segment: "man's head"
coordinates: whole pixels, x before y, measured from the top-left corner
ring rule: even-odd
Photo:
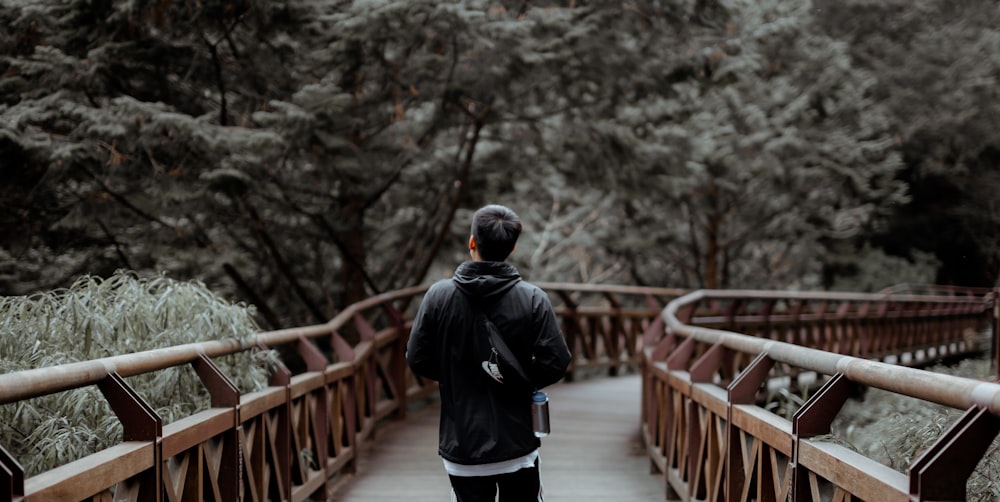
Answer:
[[[472,233],[469,246],[471,251],[477,252],[480,259],[487,261],[504,261],[513,250],[522,229],[522,225],[518,216],[510,209],[501,205],[488,205],[477,210],[473,217],[472,226]]]

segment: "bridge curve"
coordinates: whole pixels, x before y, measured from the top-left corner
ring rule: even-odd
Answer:
[[[542,283],[552,297],[575,357],[566,381],[559,393],[596,385],[590,375],[626,373],[641,382],[634,434],[641,434],[648,464],[660,471],[661,491],[686,500],[788,498],[808,501],[832,494],[837,499],[935,500],[956,494],[953,482],[981,452],[960,463],[946,461],[969,451],[969,438],[997,435],[1000,386],[928,373],[879,362],[891,357],[910,365],[973,351],[967,331],[997,324],[996,292],[974,291],[967,295],[925,287],[893,290],[878,295],[742,291],[684,291],[676,289]],[[407,423],[413,403],[431,399],[436,387],[408,373],[404,357],[409,312],[426,289],[425,285],[375,296],[347,307],[328,323],[256,334],[252,339],[204,342],[0,376],[0,405],[96,385],[125,427],[122,443],[58,468],[28,476],[0,444],[0,500],[299,500],[328,497],[353,480],[366,445],[378,445],[381,430]],[[810,440],[827,428],[828,415],[842,404],[847,387],[860,384],[879,387],[965,410],[965,414],[928,457],[887,482],[862,476],[866,470],[883,474],[874,464]],[[212,407],[166,425],[123,378],[190,364],[212,396]],[[271,387],[242,395],[213,364],[214,358],[259,347],[285,347],[297,360],[275,373]],[[823,385],[791,419],[774,416],[757,405],[764,379],[797,376],[805,372],[818,374]],[[347,332],[359,341],[348,344]]]
[[[688,500],[913,500],[967,500],[966,481],[1000,431],[1000,384],[931,373],[907,367],[974,352],[972,337],[992,322],[993,346],[997,348],[997,308],[994,291],[978,300],[949,291],[912,294],[896,289],[878,295],[745,291],[696,291],[675,300],[664,310],[665,334],[650,351],[644,385],[647,404],[643,429],[650,456],[667,479],[668,496]],[[903,474],[838,444],[817,439],[830,435],[832,422],[852,392],[859,386],[875,387],[965,412],[946,432],[916,458]],[[794,382],[807,373],[817,388],[794,414],[784,417],[762,410],[768,379],[782,377]]]

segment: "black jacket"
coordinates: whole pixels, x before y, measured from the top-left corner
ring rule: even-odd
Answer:
[[[439,439],[439,455],[458,464],[473,465],[503,461],[529,454],[541,444],[532,431],[530,408],[532,398],[528,392],[513,394],[499,389],[482,368],[482,359],[473,355],[472,335],[474,315],[470,301],[479,301],[531,378],[535,387],[539,389],[561,380],[570,361],[570,354],[547,295],[538,287],[521,280],[516,268],[505,262],[465,262],[458,267],[453,278],[434,283],[425,295],[414,320],[407,347],[407,361],[415,374],[438,381],[440,386],[441,408]]]

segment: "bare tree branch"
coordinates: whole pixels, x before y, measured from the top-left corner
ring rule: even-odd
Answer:
[[[110,230],[100,218],[96,218],[95,220],[107,237],[115,247],[118,256],[125,268],[132,270],[135,268],[131,264],[121,244],[117,239],[110,231]]]
[[[247,296],[263,317],[268,324],[270,328],[275,329],[282,327],[279,318],[270,308],[263,297],[247,283],[234,266],[229,263],[224,263],[223,269],[241,291]]]
[[[254,232],[267,248],[279,271],[286,279],[292,287],[297,296],[300,298],[317,322],[322,323],[328,320],[322,311],[314,304],[285,259],[280,249],[267,231],[265,222],[251,205],[241,201],[244,208],[250,216],[252,220]]]
[[[147,220],[168,228],[174,229],[174,226],[167,223],[155,216],[139,208],[125,197],[112,189],[102,180],[98,176],[85,166],[80,165],[80,169],[92,179],[99,184],[103,191],[113,198],[114,200],[134,213]]]
[[[464,162],[456,180],[457,188],[448,210],[445,220],[442,224],[432,246],[428,257],[421,268],[414,282],[422,282],[425,278],[435,257],[437,256],[449,230],[460,203],[465,193],[474,155],[481,131],[485,124],[485,120],[491,112],[492,105],[487,103],[484,109],[474,117],[472,137],[468,140]]]

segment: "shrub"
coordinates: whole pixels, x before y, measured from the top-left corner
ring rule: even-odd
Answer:
[[[120,271],[108,279],[83,275],[70,288],[26,296],[0,297],[0,374],[202,341],[232,337],[249,341],[258,330],[252,306],[228,303],[199,282],[181,282],[161,276],[143,279],[130,272]],[[118,443],[123,428],[96,386],[92,386],[0,406],[0,442],[22,465],[29,477]],[[189,365],[128,378],[128,383],[156,410],[166,424],[210,407],[209,396]],[[265,386],[277,357],[273,351],[250,350],[214,361],[242,392],[252,392]]]
[[[833,423],[835,440],[881,463],[901,472],[906,472],[912,462],[929,447],[958,419],[961,411],[911,398],[880,389],[870,388],[865,391],[864,400],[852,399],[848,401]],[[994,438],[992,445],[968,480],[967,487],[968,500],[979,502],[1000,500],[1000,438]],[[929,371],[983,379],[990,377],[990,361],[983,359],[966,359],[954,366],[935,365]]]

